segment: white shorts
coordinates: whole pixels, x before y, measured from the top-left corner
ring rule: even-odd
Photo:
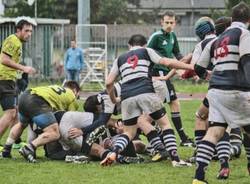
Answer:
[[[143,113],[150,114],[159,110],[163,108],[163,104],[161,100],[156,94],[157,93],[145,93],[143,94],[128,98],[122,101],[121,104],[122,117],[123,121],[124,121],[138,117]]]
[[[153,85],[155,92],[159,98],[160,98],[163,103],[164,103],[165,99],[166,99],[166,95],[168,92],[167,86],[165,81],[155,80],[153,81]]]
[[[210,89],[207,96],[209,101],[209,121],[219,123],[226,123],[232,128],[242,127],[243,126],[250,125],[250,92],[245,92],[233,90],[228,90]]]
[[[68,131],[72,128],[83,128],[93,123],[93,118],[94,118],[92,113],[85,112],[69,111],[64,114],[60,122],[59,126],[60,136],[61,134],[60,140],[59,140],[65,150],[69,150],[70,149],[76,151],[80,151],[82,146],[83,137],[81,136],[78,137],[74,139],[71,139],[67,138],[69,137]]]

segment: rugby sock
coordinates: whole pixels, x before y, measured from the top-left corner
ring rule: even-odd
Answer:
[[[201,141],[205,135],[206,134],[206,130],[195,130],[195,143],[198,147],[198,145]]]
[[[205,178],[205,171],[211,160],[215,150],[215,145],[212,143],[208,141],[204,140],[202,140],[198,146],[196,158],[196,166],[197,164],[195,175],[195,179],[202,180],[202,182]]]
[[[235,129],[231,129],[230,133],[230,137],[231,151],[232,156],[234,156],[238,157],[241,153],[241,149],[242,141],[241,132],[240,128],[233,128]]]
[[[219,141],[216,146],[216,148],[218,155],[219,160],[221,165],[221,169],[224,168],[229,168],[229,162],[228,164],[230,157],[230,150],[229,135],[226,131],[223,136]]]
[[[160,151],[165,149],[165,147],[160,138],[157,132],[157,130],[153,130],[149,132],[146,136],[148,140],[148,141],[152,147],[156,150]]]
[[[102,159],[103,161],[110,152],[110,150],[104,150],[100,155],[101,161]]]
[[[184,131],[182,124],[182,121],[180,116],[180,112],[171,112],[171,115],[172,121],[177,131],[179,136],[182,141],[186,141],[188,138]]]
[[[18,138],[15,142],[15,144],[18,144],[22,142],[21,138]]]
[[[248,164],[248,169],[250,169],[250,138],[245,134],[243,134],[243,142],[246,153]]]
[[[172,129],[165,129],[167,130],[163,130],[162,135],[164,144],[170,156],[172,161],[176,161],[179,162],[180,160],[178,155],[177,150],[176,138],[174,134],[174,130]]]
[[[127,146],[129,142],[130,141],[128,136],[125,134],[121,134],[117,139],[115,142],[114,146],[112,150],[113,152],[118,153],[122,152]]]
[[[11,157],[11,152],[12,146],[15,141],[15,140],[9,137],[8,137],[6,141],[6,145],[5,143],[2,153],[2,156],[5,157]]]
[[[6,141],[6,144],[4,145],[10,145],[14,144],[15,140],[9,137],[8,137]]]
[[[30,143],[26,146],[34,153],[36,149],[36,147],[31,143]]]

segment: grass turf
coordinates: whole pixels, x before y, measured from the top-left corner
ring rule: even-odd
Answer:
[[[99,162],[92,162],[89,164],[75,164],[65,163],[61,161],[51,161],[44,158],[42,149],[38,150],[39,163],[35,164],[26,163],[22,157],[17,152],[17,150],[13,150],[13,155],[16,159],[0,159],[0,171],[1,175],[0,180],[0,184],[42,184],[46,183],[75,184],[85,183],[90,184],[107,184],[105,183],[114,184],[153,184],[151,183],[160,184],[191,184],[194,173],[195,167],[187,168],[172,168],[170,161],[164,161],[157,163],[129,164],[131,165],[114,165],[110,167],[104,168],[99,165]],[[206,177],[210,184],[234,184],[238,183],[245,184],[249,184],[250,179],[246,169],[246,158],[244,151],[240,158],[230,163],[231,169],[230,179],[223,181],[216,180],[216,175],[219,169],[219,165],[218,162],[213,161],[208,170]],[[201,102],[197,100],[192,101],[181,101],[183,124],[187,133],[193,138],[194,114]],[[192,155],[194,149],[188,148],[178,147],[179,153],[182,159],[185,159]],[[4,141],[7,135],[4,136]],[[22,138],[25,139],[25,134]]]

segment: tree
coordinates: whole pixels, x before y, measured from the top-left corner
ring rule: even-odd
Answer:
[[[121,23],[136,23],[140,19],[139,15],[135,12],[129,12],[127,8],[128,4],[134,4],[137,8],[140,4],[140,0],[90,0],[91,12],[91,23],[96,23],[113,24],[114,22]],[[77,0],[37,0],[37,17],[44,18],[56,18],[60,19],[64,18],[66,19],[70,19],[73,24],[77,23]],[[11,7],[5,9],[5,16],[8,17],[25,16],[29,16],[34,17],[35,12],[34,11],[34,3],[31,7],[27,4],[27,0],[19,0],[17,4]]]
[[[63,18],[70,19],[72,24],[77,22],[77,1],[75,0],[37,0],[38,7],[37,8],[37,17],[42,18],[57,18],[61,19]],[[35,16],[34,8],[35,4],[31,6],[29,6],[25,0],[19,0],[17,4],[12,7],[6,8],[5,11],[4,16],[8,17],[12,17],[23,16],[21,15],[33,17]]]

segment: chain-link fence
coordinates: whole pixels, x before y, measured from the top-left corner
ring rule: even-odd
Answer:
[[[35,67],[38,71],[37,78],[48,79],[48,80],[55,79],[64,79],[64,71],[63,66],[64,54],[67,49],[70,45],[70,41],[76,38],[76,25],[58,24],[42,24],[35,27],[33,32],[32,37],[28,42],[24,44],[23,59],[28,65]],[[110,67],[113,61],[118,55],[127,50],[127,43],[130,36],[134,34],[143,34],[148,38],[154,32],[161,28],[157,25],[118,25],[112,24],[114,25],[107,25],[107,58],[108,68]],[[175,31],[177,35],[179,42],[180,48],[182,53],[186,54],[192,51],[196,43],[196,39],[194,35],[193,27],[189,26],[176,26]],[[1,42],[9,35],[15,32],[14,25],[13,23],[5,23],[0,25],[0,40]],[[98,32],[98,39],[105,36],[104,32]],[[89,58],[87,54],[85,54],[85,59]],[[92,37],[96,37],[93,34]]]

